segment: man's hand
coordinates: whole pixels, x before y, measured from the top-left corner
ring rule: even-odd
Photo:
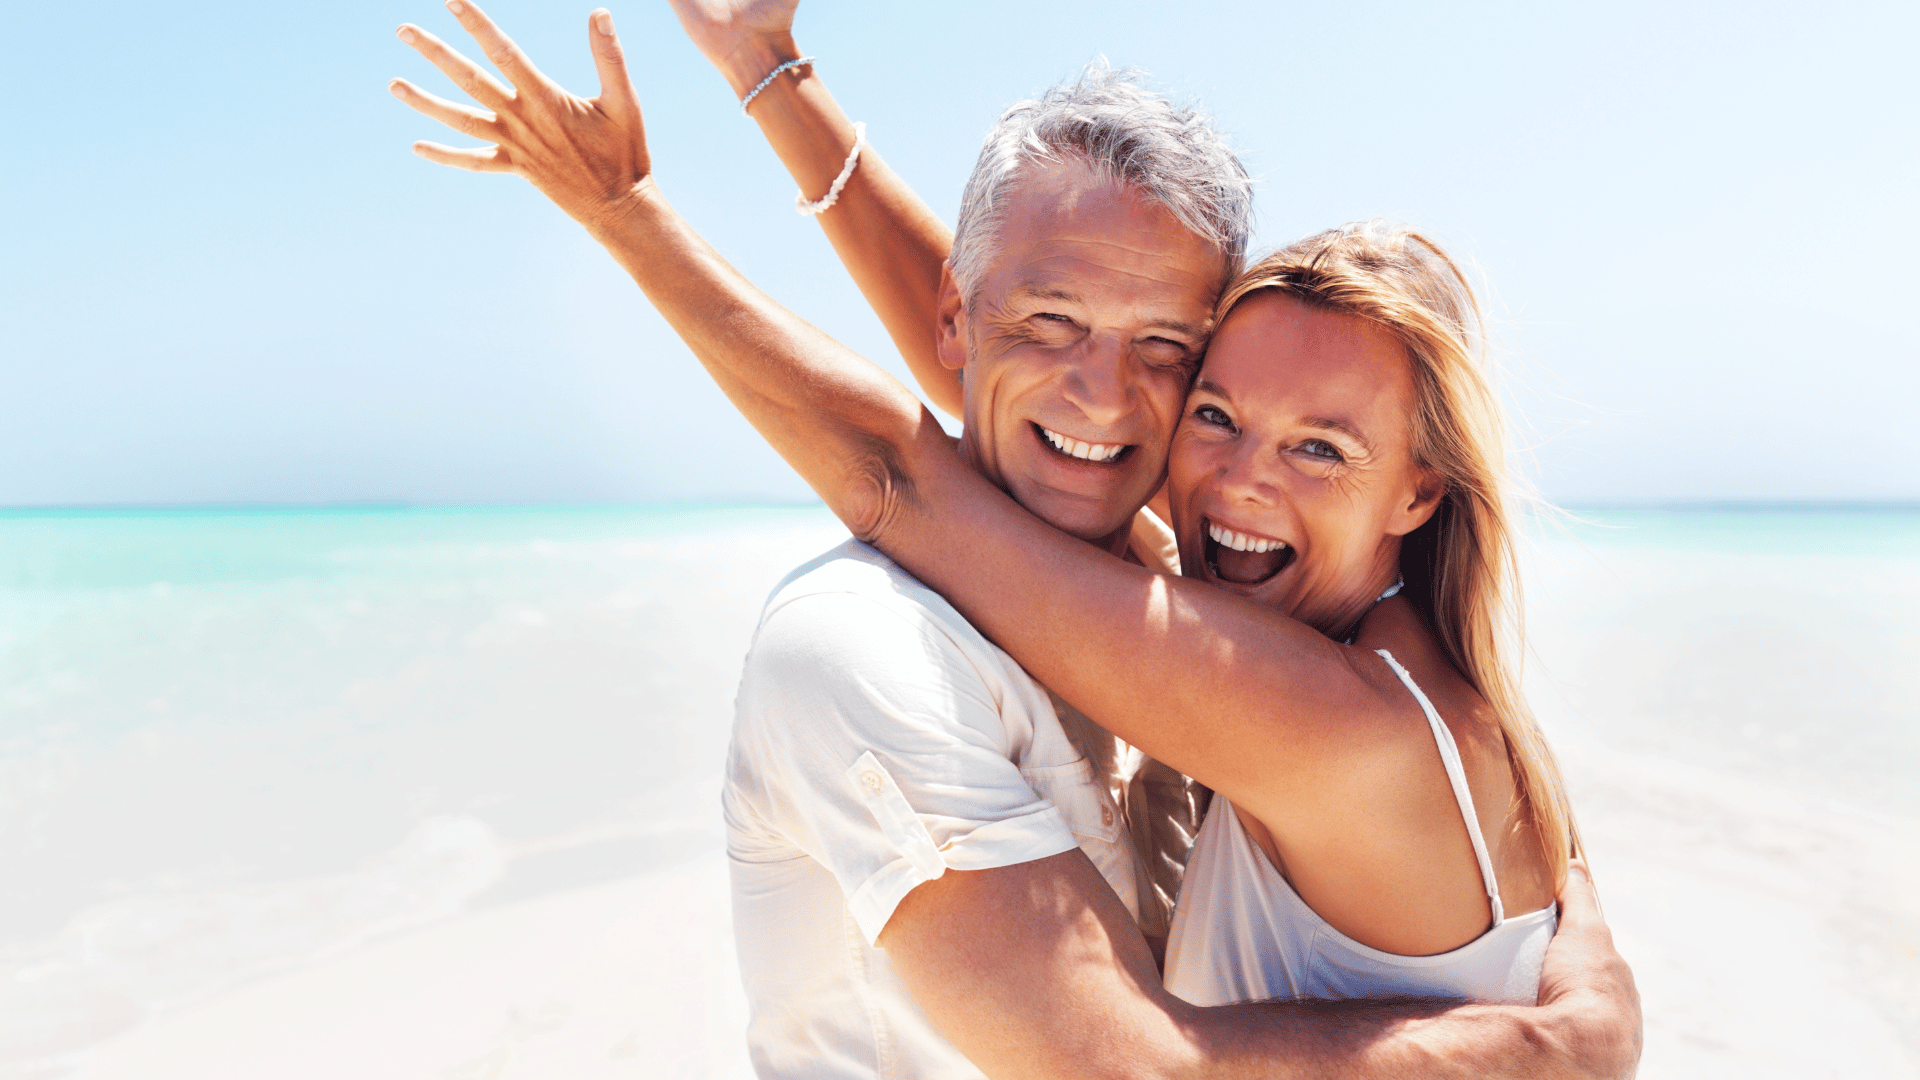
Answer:
[[[799,56],[792,43],[791,28],[799,0],[669,0],[680,22],[701,53],[728,79],[737,96],[742,96],[780,63]]]
[[[547,78],[470,0],[450,0],[446,5],[512,87],[504,86],[475,63],[414,24],[402,24],[397,33],[485,109],[478,109],[442,99],[396,77],[389,90],[408,105],[465,135],[495,144],[484,148],[457,148],[426,141],[414,143],[415,154],[440,164],[484,172],[520,174],[576,220],[593,231],[618,210],[650,178],[650,164],[639,105],[609,13],[603,8],[590,15],[589,38],[601,85],[599,98],[579,99]]]
[[[1591,1068],[1590,1076],[1619,1077],[1633,1076],[1642,1048],[1642,1022],[1639,996],[1630,969],[1614,947],[1583,859],[1570,864],[1567,883],[1561,893],[1558,928],[1544,959],[1538,1004],[1571,1019],[1559,1028],[1575,1058]]]

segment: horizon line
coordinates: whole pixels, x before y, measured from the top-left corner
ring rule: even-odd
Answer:
[[[386,499],[303,501],[286,500],[126,503],[57,503],[0,505],[0,517],[136,514],[252,514],[395,513],[447,511],[547,510],[556,511],[630,510],[825,509],[821,500],[761,499],[658,499],[654,500],[447,502]],[[1757,513],[1920,513],[1920,499],[1786,499],[1659,499],[1577,500],[1553,505],[1568,511],[1643,511]]]

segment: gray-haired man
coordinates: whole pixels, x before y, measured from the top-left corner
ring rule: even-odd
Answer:
[[[1065,971],[1020,943],[1012,919],[1065,959],[1079,935],[1107,933],[1095,911],[1066,903],[1076,888],[1098,894],[1134,940],[1160,935],[1196,818],[1179,777],[1144,760],[1048,693],[945,603],[876,551],[852,541],[793,575],[771,598],[743,672],[725,800],[735,888],[736,937],[753,1011],[749,1042],[763,1076],[974,1076],[991,1057],[957,1031],[972,1024],[1001,1034],[1000,1002],[915,992],[964,955],[1062,998],[1057,1020],[1098,1015],[1102,995],[1075,993]],[[1110,72],[1098,71],[1004,116],[969,183],[951,269],[942,282],[937,361],[964,374],[962,454],[1043,520],[1115,554],[1167,572],[1177,570],[1170,536],[1142,507],[1162,482],[1167,447],[1210,327],[1212,305],[1247,243],[1250,185],[1231,153],[1202,121]],[[1059,1076],[1071,1045],[1044,1039],[1030,1061]],[[1005,901],[1044,897],[1046,910],[1008,911]],[[1096,1068],[1099,1055],[1074,1054],[1080,1067]]]
[[[1114,796],[1139,762],[1076,718],[936,596],[871,549],[851,543],[798,570],[770,599],[743,678],[726,801],[742,968],[755,1011],[749,1040],[763,1077],[1622,1075],[1637,1056],[1637,1013],[1631,990],[1580,875],[1570,885],[1539,1008],[1255,1005],[1197,1009],[1165,993],[1139,925],[1155,919],[1154,865],[1130,839]],[[1246,244],[1245,176],[1201,121],[1105,74],[1010,113],[974,176],[952,273],[944,230],[874,156],[866,158],[824,224],[922,378],[958,370],[963,400],[967,458],[1044,520],[1120,556],[1166,567],[1164,538],[1134,516],[1159,484],[1168,439],[1208,331],[1212,302]],[[651,246],[698,247],[660,203],[634,200],[603,171],[641,191],[648,161],[612,22],[596,16],[595,51],[606,93],[592,104],[552,87],[471,3],[449,6],[522,93],[509,96],[416,27],[402,35],[495,111],[491,120],[396,83],[396,92],[425,113],[501,140],[501,151],[416,147],[435,161],[523,174],[590,229],[639,277]],[[814,78],[773,82],[753,107],[806,192],[827,191],[854,133]],[[796,53],[786,32],[794,2],[680,1],[683,20],[742,92]],[[934,259],[897,258],[903,240]],[[684,314],[687,297],[655,299]],[[672,291],[674,276],[642,283]]]

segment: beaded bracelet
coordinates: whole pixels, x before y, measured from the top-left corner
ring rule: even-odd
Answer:
[[[752,100],[784,72],[805,65],[811,65],[815,60],[815,56],[805,56],[779,64],[742,99],[740,106],[743,115],[747,115],[748,107]]]
[[[799,214],[812,216],[821,214],[835,204],[842,190],[854,172],[862,150],[865,145],[865,122],[855,122],[854,127],[856,139],[841,171],[831,185],[826,195],[818,201],[808,202],[803,191],[796,195],[796,210]]]

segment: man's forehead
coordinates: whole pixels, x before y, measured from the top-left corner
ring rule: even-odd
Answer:
[[[1124,300],[1145,326],[1174,330],[1196,337],[1205,337],[1211,330],[1211,310],[1215,290],[1205,288],[1156,290],[1145,295],[1132,293],[1122,296],[1119,290],[1102,287],[1102,282],[1085,280],[1085,276],[1061,272],[1024,274],[1014,280],[1006,299],[1017,306],[1022,302],[1064,305],[1081,311],[1105,306],[1105,301]]]

